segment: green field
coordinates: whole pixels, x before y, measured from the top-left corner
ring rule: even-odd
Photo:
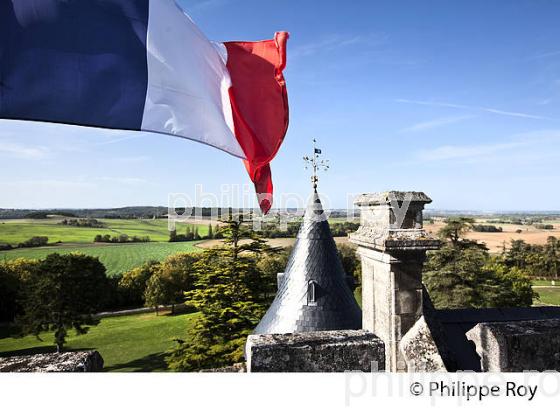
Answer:
[[[117,236],[121,234],[140,237],[149,236],[152,241],[167,241],[169,236],[167,219],[97,219],[105,225],[103,228],[75,227],[59,224],[65,218],[55,218],[31,220],[32,219],[8,220],[0,221],[0,243],[16,245],[34,236],[48,236],[50,244],[60,241],[66,243],[92,243],[96,235],[106,235]],[[208,225],[198,225],[199,235],[203,236],[208,234]],[[185,233],[187,224],[177,224],[177,234]],[[195,226],[188,224],[191,228]]]
[[[18,244],[34,236],[48,236],[50,243],[63,242],[59,244],[37,248],[23,248],[0,252],[0,261],[20,258],[41,259],[54,252],[63,253],[78,252],[96,257],[105,265],[110,276],[125,272],[150,260],[161,260],[169,255],[181,252],[189,252],[199,250],[194,246],[200,241],[168,243],[167,220],[145,220],[97,219],[105,224],[104,228],[73,227],[59,224],[62,218],[52,218],[45,220],[9,220],[0,222],[0,243]],[[188,332],[195,322],[197,314],[188,314],[172,316],[157,316],[153,313],[101,319],[100,325],[91,328],[89,334],[77,336],[72,331],[68,340],[68,349],[77,350],[94,349],[99,351],[104,358],[106,371],[165,371],[164,352],[174,345],[173,338],[178,337],[185,339]],[[11,328],[3,327],[0,331],[0,355],[22,354],[54,351],[52,334],[41,335],[44,341],[39,341],[34,337],[14,338]],[[154,242],[140,243],[124,243],[120,244],[92,243],[96,234],[116,236],[122,234],[141,237],[148,236]],[[199,235],[206,235],[208,230],[206,225],[198,225]],[[178,224],[177,233],[186,233],[186,224]]]
[[[539,306],[546,305],[551,305],[560,306],[560,287],[550,287],[546,288],[538,288],[534,289],[539,295],[541,299],[536,300],[534,304]]]
[[[535,306],[551,305],[560,306],[560,280],[547,280],[537,279],[532,281],[533,286],[535,291],[539,294],[540,298],[535,300],[534,303]]]
[[[194,241],[190,242],[176,242],[172,243],[166,242],[133,243],[121,244],[101,244],[79,245],[62,245],[33,248],[18,249],[0,252],[0,261],[5,260],[10,260],[18,258],[41,259],[53,252],[64,253],[78,252],[99,258],[106,268],[109,276],[125,272],[150,260],[161,260],[170,255],[179,252],[189,252],[199,250],[194,246],[199,242]]]
[[[532,281],[533,286],[559,286],[560,288],[560,279],[556,280],[541,280],[537,279]]]
[[[196,322],[197,313],[174,315],[163,315],[157,316],[153,313],[101,319],[100,325],[91,328],[89,332],[85,335],[76,336],[73,331],[69,332],[66,349],[71,350],[95,350],[99,351],[104,360],[104,371],[124,371],[128,372],[141,371],[166,371],[166,364],[164,360],[164,352],[176,344],[171,340],[176,337],[186,340],[188,332]],[[50,352],[54,351],[53,334],[41,334],[42,343],[33,336],[28,336],[21,338],[14,338],[9,327],[0,327],[0,356],[29,354]]]

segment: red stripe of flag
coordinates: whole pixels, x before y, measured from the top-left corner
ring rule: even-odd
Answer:
[[[288,126],[289,116],[287,92],[283,72],[286,62],[286,45],[289,34],[285,32],[278,32],[274,39],[256,42],[224,42],[228,52],[227,67],[233,84],[229,91],[233,114],[235,135],[246,156],[245,166],[255,187],[262,212],[267,214],[272,205],[273,184],[271,176],[270,163],[275,156],[285,136]]]

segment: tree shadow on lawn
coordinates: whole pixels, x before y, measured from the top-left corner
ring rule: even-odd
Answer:
[[[168,370],[167,365],[165,361],[165,353],[155,353],[124,363],[117,364],[108,367],[104,367],[103,371],[109,372],[113,371],[134,372],[162,372]]]

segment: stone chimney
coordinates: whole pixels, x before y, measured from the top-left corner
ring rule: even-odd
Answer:
[[[439,249],[439,241],[429,236],[423,228],[423,218],[422,214],[425,204],[431,203],[431,199],[422,192],[404,192],[393,191],[389,192],[359,195],[354,203],[361,208],[361,223],[359,229],[350,236],[350,241],[357,245],[362,264],[362,327],[383,339],[386,349],[386,370],[391,371],[406,371],[406,365],[398,348],[400,340],[422,315],[422,270],[427,250]]]

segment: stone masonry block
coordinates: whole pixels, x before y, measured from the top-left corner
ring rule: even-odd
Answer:
[[[0,358],[0,372],[99,372],[103,370],[103,360],[100,354],[96,351],[84,351],[80,352],[70,352],[15,356]]]
[[[549,370],[560,371],[560,319],[543,320],[508,322],[480,323],[467,333],[467,338],[475,343],[477,352],[481,359],[482,371],[498,372],[544,371]]]
[[[249,335],[246,347],[247,372],[330,372],[361,371],[365,372],[385,370],[385,349],[384,344],[378,337],[371,333],[363,330],[339,330],[335,331],[322,331],[303,333]]]

